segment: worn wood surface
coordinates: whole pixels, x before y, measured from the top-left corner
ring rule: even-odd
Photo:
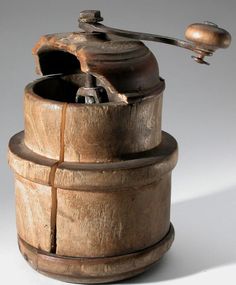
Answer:
[[[160,144],[161,140],[161,124],[162,94],[157,95],[145,100],[131,104],[118,103],[88,105],[82,104],[75,104],[50,100],[37,96],[34,91],[39,83],[31,84],[26,87],[24,106],[25,128],[25,144],[34,152],[52,159],[61,160],[60,156],[63,154],[63,160],[77,162],[102,162],[120,160],[127,154],[137,153],[149,150]],[[47,79],[49,88],[53,94],[52,86],[57,91],[55,80]]]
[[[97,258],[87,258],[65,257],[47,253],[35,248],[28,244],[19,237],[18,241],[19,243],[19,247],[23,255],[32,267],[41,273],[46,275],[63,281],[77,283],[107,283],[125,279],[139,274],[148,269],[151,265],[159,260],[171,246],[174,238],[174,230],[172,224],[167,234],[167,235],[159,242],[152,246],[133,253],[113,257]]]
[[[62,116],[62,112],[64,103],[55,101],[46,100],[41,97],[36,95],[32,90],[30,84],[26,89],[24,100],[24,112],[25,134],[25,144],[33,151],[45,157],[54,159],[59,161],[60,155],[60,143],[61,145],[60,135]]]
[[[62,255],[91,257],[114,256],[130,253],[150,246],[154,244],[165,236],[169,228],[170,212],[170,175],[167,174],[153,183],[142,187],[129,187],[124,191],[109,191],[104,192],[70,191],[58,188],[57,196],[58,200],[57,213],[57,254]]]
[[[177,161],[177,144],[174,138],[161,130],[162,92],[164,88],[164,81],[159,78],[157,62],[148,49],[140,42],[128,42],[117,39],[113,44],[110,40],[76,34],[48,36],[42,38],[34,50],[38,66],[42,74],[65,73],[41,79],[28,85],[25,90],[24,105],[25,130],[11,138],[9,145],[9,163],[15,173],[16,181],[16,211],[20,250],[24,256],[35,269],[45,274],[65,281],[74,282],[97,283],[115,281],[130,277],[143,271],[160,258],[169,249],[174,237],[173,229],[170,225],[170,202],[171,172]],[[91,72],[96,78],[96,83],[106,88],[109,99],[108,103],[91,105],[74,103],[74,98],[79,87],[84,85],[84,76],[80,71]]]
[[[11,137],[9,144],[8,158],[8,162],[16,174],[29,180],[40,184],[49,185],[49,180],[51,169],[57,161],[40,155],[36,154],[27,147],[26,147],[24,139],[24,133],[23,131]]]
[[[141,98],[148,96],[154,92],[161,93],[164,89],[165,85],[163,80],[159,76],[159,68],[156,59],[152,53],[142,42],[114,36],[108,36],[104,37],[104,35],[95,33],[91,34],[87,33],[78,33],[65,33],[46,35],[41,37],[33,49],[33,53],[35,57],[36,66],[36,70],[40,75],[57,74],[73,74],[77,73],[81,70],[84,72],[92,74],[101,80],[104,87],[109,88],[113,99],[120,100],[129,103]]]
[[[160,144],[161,140],[161,120],[162,96],[160,95],[145,101],[128,105],[124,104],[118,105],[94,105],[94,107],[76,104],[69,104],[67,108],[66,118],[65,139],[65,161],[96,162],[112,161],[122,159],[125,155],[145,151],[153,148]]]
[[[9,162],[18,177],[16,186],[17,222],[19,235],[30,244],[49,252],[53,252],[66,256],[79,256],[96,257],[120,255],[139,250],[152,245],[162,238],[168,230],[169,225],[170,199],[170,174],[177,161],[177,143],[169,134],[162,133],[162,143],[156,149],[140,157],[134,157],[128,158],[124,161],[104,164],[79,164],[64,162],[59,165],[53,159],[47,159],[30,151],[24,143],[24,132],[17,134],[10,142],[9,149]],[[48,211],[47,219],[45,222],[45,216],[38,213],[47,207]],[[43,229],[48,232],[39,232]]]
[[[51,187],[33,182],[30,181],[19,176],[16,176],[15,183],[16,209],[16,221],[18,234],[28,243],[35,247],[49,252],[51,247]]]
[[[120,191],[129,187],[140,187],[154,182],[166,173],[171,171],[175,166],[177,162],[177,143],[173,137],[162,131],[162,143],[156,148],[150,152],[137,156],[136,155],[129,157],[122,161],[110,163],[83,163],[63,162],[58,165],[55,172],[54,185],[59,188],[75,190],[97,191],[108,192],[112,189],[112,191]],[[29,180],[46,185],[50,185],[50,177],[51,169],[57,164],[56,160],[50,159],[37,154],[27,148],[24,142],[24,132],[20,132],[11,138],[9,145],[8,159],[10,165],[17,174]]]
[[[71,135],[77,124],[73,124],[73,117],[76,123],[80,122],[76,107],[71,104],[60,102],[54,106],[54,102],[40,98],[37,106],[37,95],[32,100],[31,96],[27,91],[25,100],[26,108],[26,130],[14,136],[9,143],[9,162],[16,175],[16,201],[17,229],[22,244],[20,245],[22,252],[39,271],[63,280],[77,282],[105,282],[122,279],[142,272],[152,263],[160,258],[169,247],[173,238],[164,244],[162,249],[150,254],[150,258],[143,258],[140,264],[138,255],[132,256],[136,265],[133,269],[131,259],[127,265],[125,256],[138,252],[144,252],[162,240],[169,230],[170,220],[170,192],[171,172],[177,161],[177,144],[173,137],[163,132],[158,135],[161,127],[160,118],[161,107],[160,96],[146,100],[142,105],[130,108],[128,113],[122,104],[116,111],[110,113],[109,108],[97,109],[97,117],[101,116],[102,126],[102,117],[106,116],[109,122],[110,130],[98,139],[96,135],[90,140],[97,143],[98,149],[106,149],[97,154],[92,144],[86,144],[83,140],[89,132],[78,131]],[[113,144],[104,145],[103,136],[112,141],[112,131],[117,132],[115,118],[109,120],[114,112],[117,117],[126,114],[133,123],[127,124],[123,120],[124,139],[113,138]],[[81,258],[99,258],[100,263],[95,272],[86,269],[86,259],[84,268],[81,264]],[[72,259],[67,260],[66,265],[60,260],[62,256],[76,258],[80,261],[79,265],[73,265]],[[105,260],[114,257],[114,266],[106,266]],[[34,115],[36,111],[45,108],[43,113],[46,118]],[[80,113],[80,120],[85,121],[86,113],[91,114],[87,110]],[[54,258],[49,265],[47,254],[53,254]],[[24,246],[25,242],[34,249],[28,252]],[[127,266],[126,270],[119,273],[120,266]],[[71,271],[66,274],[65,267],[70,265]],[[103,270],[110,272],[108,276],[103,276]],[[42,255],[35,254],[35,250],[43,251]],[[143,138],[139,133],[140,129],[145,133]],[[150,121],[144,119],[148,112]],[[138,116],[140,123],[134,126]],[[78,151],[84,154],[82,161]],[[132,145],[132,136],[137,140]],[[152,130],[156,130],[157,136],[153,135]],[[85,276],[81,275],[81,271],[85,270]],[[121,260],[117,261],[117,256],[121,256]],[[101,158],[104,163],[97,163]],[[56,123],[56,116],[60,117]],[[67,157],[74,157],[75,161]],[[96,131],[95,124],[92,130]],[[76,136],[81,144],[77,143]],[[73,128],[68,128],[71,123]]]

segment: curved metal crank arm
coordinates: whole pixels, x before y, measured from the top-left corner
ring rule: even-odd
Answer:
[[[128,38],[139,40],[158,42],[176,46],[187,49],[192,50],[196,49],[195,48],[194,44],[191,43],[183,40],[165,36],[147,33],[136,32],[132,31],[119,29],[106,26],[102,24],[96,23],[86,23],[80,22],[79,25],[80,28],[87,32],[96,32],[115,35]]]
[[[128,38],[139,40],[158,42],[175,46],[196,52],[197,56],[192,56],[196,62],[204,64],[210,64],[203,60],[205,56],[211,56],[216,49],[221,48],[225,48],[229,46],[231,41],[231,37],[229,33],[225,30],[220,28],[215,24],[208,22],[193,24],[188,27],[185,33],[185,35],[188,41],[183,40],[165,36],[147,33],[137,32],[119,29],[106,26],[99,23],[98,22],[102,21],[99,11],[95,11],[85,11],[81,12],[79,22],[79,27],[87,32],[95,32],[115,35]]]

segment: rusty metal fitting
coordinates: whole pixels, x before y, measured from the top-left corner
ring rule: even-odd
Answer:
[[[81,11],[80,14],[79,18],[79,22],[88,23],[97,23],[103,21],[103,18],[101,16],[101,12],[98,10],[83,10],[85,11]]]

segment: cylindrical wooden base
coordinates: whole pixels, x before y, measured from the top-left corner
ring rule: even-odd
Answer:
[[[170,247],[174,238],[174,229],[171,224],[167,235],[162,240],[150,247],[128,254],[111,257],[92,258],[63,256],[55,254],[51,254],[31,246],[18,236],[19,247],[22,254],[27,261],[34,269],[43,274],[56,279],[67,282],[80,283],[105,283],[112,282],[129,278],[139,274],[146,270],[154,263],[160,259]]]
[[[143,272],[152,264],[161,258],[171,245],[174,237],[173,228],[170,224],[170,193],[171,171],[177,162],[177,144],[173,137],[163,132],[161,145],[151,152],[138,157],[119,162],[96,164],[65,163],[56,169],[54,176],[54,187],[47,184],[54,165],[54,161],[35,154],[25,146],[23,131],[12,138],[9,145],[9,162],[16,174],[16,207],[17,227],[20,249],[23,255],[36,270],[42,273],[58,279],[70,282],[87,283],[101,283],[115,281],[131,277]]]
[[[100,104],[77,104],[66,101],[66,95],[71,93],[70,87],[65,90],[65,82],[59,76],[41,80],[26,87],[25,102],[25,130],[12,137],[9,144],[9,162],[15,174],[16,212],[16,222],[21,252],[36,270],[55,278],[71,282],[94,283],[102,283],[120,280],[139,274],[160,258],[169,248],[173,240],[173,229],[170,224],[171,173],[177,162],[177,141],[170,135],[161,131],[161,115],[162,93],[155,92],[144,100],[131,103],[115,102]]]

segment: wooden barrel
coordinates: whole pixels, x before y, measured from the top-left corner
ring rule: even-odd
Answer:
[[[79,84],[83,85],[83,73],[78,73],[76,77],[77,86],[73,82],[74,76],[57,75],[44,78],[30,84],[25,88],[24,107],[25,130],[12,137],[9,144],[9,163],[15,173],[16,217],[19,247],[26,260],[39,272],[64,281],[84,283],[100,283],[120,280],[139,274],[162,257],[171,245],[174,237],[174,231],[170,221],[170,206],[171,172],[177,161],[177,144],[174,138],[161,130],[162,92],[161,88],[153,88],[143,99],[115,100],[100,104],[75,104],[70,98],[74,98]],[[150,64],[152,55],[142,47],[145,52],[144,57],[148,65],[142,69],[146,72],[156,69],[155,62]],[[134,61],[138,68],[133,76],[141,72],[140,57]],[[155,81],[154,77],[148,81],[143,80],[143,85]],[[98,76],[97,80],[104,83],[103,78]],[[117,77],[112,83],[119,85]],[[131,68],[126,60],[126,68]],[[138,84],[134,78],[131,82]]]

